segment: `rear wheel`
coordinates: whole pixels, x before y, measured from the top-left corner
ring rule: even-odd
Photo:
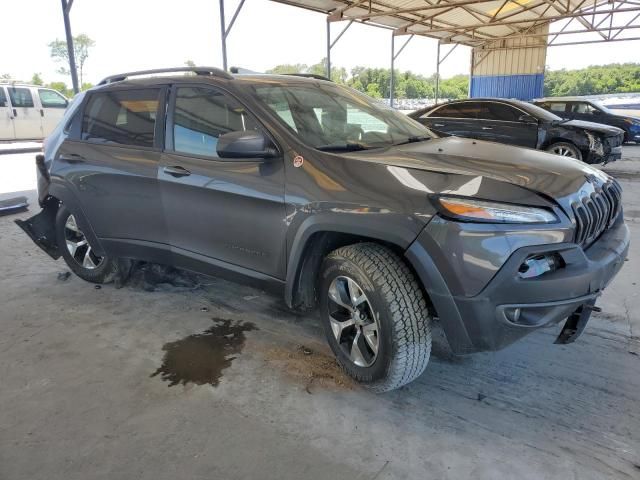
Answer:
[[[79,227],[76,216],[69,211],[65,206],[61,206],[57,212],[56,221],[56,231],[57,243],[64,259],[69,268],[82,279],[94,283],[106,283],[114,279],[117,266],[115,261],[109,257],[97,255],[85,235]]]
[[[327,340],[339,363],[350,376],[366,387],[377,392],[393,390],[416,379],[426,369],[431,349],[431,318],[421,289],[412,273],[404,262],[391,250],[378,244],[364,243],[340,248],[329,254],[323,263],[320,290],[321,315]]]
[[[566,157],[573,158],[578,160],[582,160],[582,154],[580,150],[574,145],[570,143],[564,142],[558,142],[549,146],[546,150],[547,152]]]

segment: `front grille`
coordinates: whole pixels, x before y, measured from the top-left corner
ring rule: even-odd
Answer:
[[[621,134],[608,137],[605,139],[605,143],[611,148],[614,148],[622,145],[623,143],[623,139],[624,137],[622,133]]]
[[[572,205],[576,223],[576,227],[575,242],[584,247],[589,246],[606,230],[615,222],[621,210],[622,201],[621,203],[622,188],[615,182],[610,182],[597,189],[590,195],[586,195]]]

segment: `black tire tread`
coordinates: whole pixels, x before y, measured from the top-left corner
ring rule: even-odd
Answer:
[[[374,243],[361,243],[338,248],[327,257],[337,260],[345,259],[353,263],[363,270],[379,290],[392,315],[393,345],[392,357],[387,372],[383,379],[365,385],[368,389],[380,393],[396,389],[414,380],[422,374],[428,363],[431,350],[431,317],[421,288],[412,272],[401,258],[387,247]]]

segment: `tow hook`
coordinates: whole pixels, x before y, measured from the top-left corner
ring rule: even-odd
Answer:
[[[602,308],[595,306],[595,299],[593,299],[588,302],[578,307],[568,318],[563,328],[554,343],[557,344],[566,344],[573,343],[582,333],[590,317],[592,312],[601,312]]]

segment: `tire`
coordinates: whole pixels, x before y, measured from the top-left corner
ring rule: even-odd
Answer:
[[[96,256],[81,230],[77,226],[76,218],[63,204],[58,210],[56,217],[56,240],[63,257],[68,267],[78,276],[88,282],[99,284],[107,283],[113,280],[117,271],[117,262],[109,257],[100,257]]]
[[[428,363],[431,350],[431,319],[423,293],[413,274],[404,262],[390,249],[374,243],[362,243],[336,249],[325,258],[321,270],[319,295],[322,321],[328,342],[339,363],[348,375],[367,388],[376,392],[384,392],[396,389],[414,380],[422,374]],[[358,352],[353,351],[354,340],[358,346]]]
[[[583,159],[581,151],[574,145],[570,143],[566,142],[556,142],[547,147],[546,151],[557,155],[572,158],[579,160]]]

